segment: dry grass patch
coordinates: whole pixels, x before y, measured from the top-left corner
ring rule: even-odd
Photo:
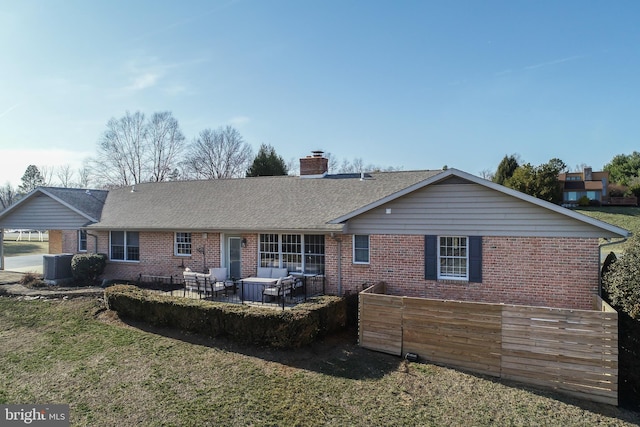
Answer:
[[[103,311],[102,303],[96,299],[48,300],[25,301],[0,297],[0,318],[2,345],[0,349],[0,403],[70,403],[72,424],[77,426],[164,425],[339,425],[360,426],[383,425],[595,425],[630,426],[640,421],[638,413],[604,405],[582,402],[433,365],[408,363],[398,358],[358,348],[353,334],[330,337],[309,347],[291,351],[245,346],[221,339],[209,339],[169,329],[151,328],[142,324],[121,322],[113,313]]]

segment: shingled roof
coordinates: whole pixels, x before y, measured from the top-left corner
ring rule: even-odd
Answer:
[[[108,193],[106,190],[92,190],[73,188],[43,187],[38,187],[17,202],[6,209],[0,212],[0,218],[5,217],[16,211],[34,199],[43,195],[52,199],[84,218],[89,222],[97,222],[101,216],[101,212]]]
[[[39,187],[41,192],[57,199],[70,208],[77,211],[93,221],[97,221],[101,216],[101,212],[107,196],[108,191],[104,190],[91,190],[71,188],[43,187]]]
[[[356,174],[344,175],[328,175],[323,178],[310,178],[289,176],[154,183],[137,184],[133,187],[110,190],[99,222],[90,226],[91,229],[151,230],[290,231],[336,231],[341,229],[341,225],[328,223],[332,220],[382,199],[442,172],[438,171],[409,171],[369,173],[362,177]]]

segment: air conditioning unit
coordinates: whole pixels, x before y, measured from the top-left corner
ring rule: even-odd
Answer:
[[[44,280],[54,280],[67,279],[72,277],[72,273],[71,262],[74,254],[57,254],[53,255],[43,255],[43,275]]]

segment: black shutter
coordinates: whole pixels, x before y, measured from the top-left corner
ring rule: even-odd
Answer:
[[[437,280],[437,236],[433,235],[426,235],[425,238],[425,279],[430,280]]]
[[[469,282],[482,283],[482,236],[469,236]]]

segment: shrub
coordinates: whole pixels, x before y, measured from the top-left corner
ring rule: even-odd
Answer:
[[[115,285],[105,289],[105,300],[109,309],[116,311],[122,317],[146,322],[156,326],[168,326],[213,337],[220,336],[227,336],[236,341],[257,345],[266,345],[278,348],[294,348],[308,345],[317,338],[343,328],[346,323],[346,304],[344,299],[330,296],[312,298],[290,310],[280,310],[167,296],[130,285]]]
[[[31,272],[27,272],[20,278],[19,283],[24,286],[34,288],[45,287],[46,285],[42,278],[39,274]]]
[[[590,206],[589,205],[590,200],[587,196],[583,196],[578,199],[578,205],[582,207]]]
[[[635,236],[630,239],[623,256],[608,266],[608,271],[603,272],[603,286],[612,304],[618,309],[623,311],[633,318],[636,319],[640,318],[640,238]]]
[[[73,256],[71,264],[72,272],[73,277],[77,285],[94,285],[99,276],[103,273],[106,266],[107,257],[103,254],[98,254],[93,253],[89,254],[77,254]]]

